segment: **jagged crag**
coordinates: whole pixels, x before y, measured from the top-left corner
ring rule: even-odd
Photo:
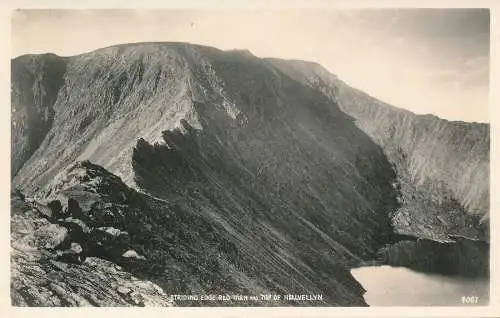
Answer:
[[[51,55],[25,55],[12,60],[12,184],[11,215],[12,303],[18,306],[122,306],[247,305],[365,306],[362,287],[351,275],[349,269],[365,261],[384,258],[387,263],[425,270],[442,270],[444,266],[456,275],[474,268],[474,274],[487,275],[489,216],[489,124],[451,122],[428,115],[417,115],[385,104],[350,87],[318,65],[310,62],[257,58],[247,51],[223,51],[213,48],[181,43],[143,43],[115,46],[72,57]],[[171,294],[200,295],[322,294],[324,299],[311,302],[289,301],[172,301]],[[473,245],[456,257],[454,250],[444,246],[438,255],[450,254],[447,262],[435,261],[421,240],[452,246],[465,240]],[[463,262],[475,262],[465,268]]]

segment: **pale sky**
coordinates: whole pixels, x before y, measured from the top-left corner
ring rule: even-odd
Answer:
[[[54,53],[64,56],[74,55],[111,45],[134,42],[167,41],[180,41],[212,46],[222,49],[249,49],[255,56],[300,59],[318,62],[347,83],[393,105],[419,113],[430,113],[453,120],[489,122],[488,94],[489,72],[489,11],[478,9],[416,9],[384,10],[282,9],[232,9],[100,11],[83,10],[79,11],[47,10],[16,11],[12,18],[12,57],[29,53]]]

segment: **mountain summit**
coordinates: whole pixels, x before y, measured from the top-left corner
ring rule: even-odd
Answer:
[[[113,46],[69,58],[52,55],[25,55],[12,60],[12,184],[19,190],[13,196],[15,265],[13,275],[14,303],[31,305],[84,304],[99,305],[174,304],[168,295],[322,295],[307,303],[291,297],[268,301],[260,298],[241,304],[237,297],[208,303],[215,305],[365,305],[362,288],[348,270],[363,261],[373,260],[382,246],[398,241],[401,235],[452,243],[457,236],[488,242],[488,205],[489,125],[451,122],[428,116],[420,116],[387,105],[349,87],[315,63],[258,58],[244,50],[223,51],[209,47],[180,43],[144,43]],[[101,288],[114,290],[106,300],[92,300],[90,295],[71,291],[71,275],[79,275],[93,265],[104,279],[117,282]],[[138,295],[118,290],[135,289],[122,279],[128,273],[146,281]],[[58,289],[47,283],[56,274],[32,275],[32,271],[51,273],[61,271],[45,262],[64,263],[65,269],[52,284],[66,284]],[[197,297],[176,301],[176,305],[208,305]],[[119,265],[119,273],[108,273],[99,265],[101,261]],[[37,234],[18,233],[27,222]],[[40,296],[59,290],[57,300]],[[36,246],[36,251],[24,248],[27,241]]]

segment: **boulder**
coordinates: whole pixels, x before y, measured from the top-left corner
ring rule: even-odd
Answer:
[[[122,254],[122,257],[127,258],[133,258],[141,260],[146,260],[146,258],[144,256],[140,255],[134,250],[130,249],[132,250],[127,250],[126,252]]]

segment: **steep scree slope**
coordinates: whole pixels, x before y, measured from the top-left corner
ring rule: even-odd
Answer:
[[[137,264],[127,264],[115,258],[111,259],[139,277],[144,277],[152,280],[171,293],[190,294],[220,294],[233,293],[246,295],[302,293],[321,293],[326,298],[322,301],[298,303],[305,305],[363,305],[361,298],[362,289],[349,274],[348,267],[358,260],[353,247],[351,252],[341,245],[345,240],[339,236],[337,241],[325,236],[312,224],[304,226],[307,216],[301,219],[281,214],[272,215],[263,207],[265,203],[252,200],[240,200],[240,207],[228,201],[237,199],[219,193],[221,189],[212,190],[209,181],[202,176],[188,178],[198,180],[196,187],[181,189],[183,196],[168,201],[155,199],[127,188],[116,178],[97,166],[85,162],[70,168],[52,189],[46,200],[55,199],[64,202],[68,197],[81,201],[82,219],[91,226],[111,226],[127,232],[130,236],[131,247],[147,259]],[[235,217],[225,213],[234,206]],[[246,215],[235,209],[247,208]],[[260,301],[255,304],[274,305],[265,301]],[[293,233],[294,226],[300,234]],[[231,302],[223,302],[219,305],[227,305]],[[163,166],[158,166],[158,171],[162,171]],[[173,167],[182,171],[179,165]],[[178,305],[189,304],[180,301]]]
[[[364,93],[349,86],[317,64],[308,62],[268,59],[266,61],[298,81],[321,92],[331,100],[337,103],[342,110],[356,120],[356,125],[372,138],[382,148],[397,172],[397,187],[400,192],[399,202],[403,206],[393,215],[393,223],[399,233],[441,241],[454,241],[448,235],[462,236],[468,238],[489,241],[489,124],[447,121],[431,115],[418,115],[386,104]]]
[[[383,152],[330,100],[320,93],[286,76],[276,68],[249,54],[238,51],[226,52],[211,48],[177,43],[151,43],[110,47],[83,55],[62,59],[67,67],[53,106],[54,113],[52,127],[38,148],[15,176],[13,184],[42,201],[62,195],[58,185],[67,175],[66,168],[76,160],[87,159],[119,176],[153,205],[168,202],[179,209],[180,218],[169,222],[167,208],[155,208],[157,217],[143,222],[139,213],[125,210],[123,218],[128,220],[126,231],[140,231],[142,236],[132,237],[132,243],[146,255],[160,254],[154,261],[158,268],[152,271],[136,270],[171,293],[239,292],[243,294],[277,293],[324,294],[323,301],[303,304],[363,305],[362,289],[349,273],[349,267],[372,257],[380,246],[389,240],[392,233],[387,214],[397,207],[397,193],[393,187],[395,175]],[[85,210],[92,209],[93,199],[89,191],[72,191],[57,200],[68,206],[71,199]],[[106,211],[104,204],[93,207]],[[217,241],[225,246],[221,253]],[[136,211],[149,208],[142,204]],[[12,63],[24,63],[21,57]]]

